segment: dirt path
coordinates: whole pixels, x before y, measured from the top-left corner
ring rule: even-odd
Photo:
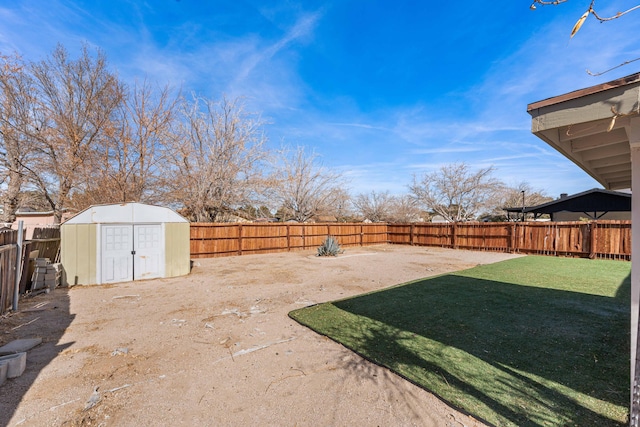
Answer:
[[[457,270],[514,257],[507,254],[388,245],[349,249],[338,258],[317,258],[312,251],[197,260],[190,276],[105,286],[77,287],[23,300],[19,313],[0,319],[0,345],[16,338],[42,336],[45,342],[29,352],[27,369],[22,377],[7,381],[0,389],[0,425],[137,426],[178,425],[275,425],[318,426],[359,425],[477,426],[482,424],[452,409],[427,392],[366,361],[333,342],[293,322],[286,314],[293,309],[358,294],[431,275]],[[97,386],[94,407],[84,409]]]

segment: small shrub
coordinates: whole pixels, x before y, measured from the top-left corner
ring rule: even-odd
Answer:
[[[318,251],[317,256],[336,256],[340,253],[342,253],[340,246],[335,238],[331,236],[327,236],[327,237],[324,241],[320,247],[318,247]]]

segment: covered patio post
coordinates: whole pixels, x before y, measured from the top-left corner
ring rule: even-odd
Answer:
[[[638,323],[640,303],[640,195],[637,191],[632,196],[632,258],[631,281],[631,371],[630,379],[631,381],[631,411],[632,425],[637,425],[638,421],[638,413],[640,401],[637,395],[640,390],[635,389],[638,385],[635,382],[637,359],[638,329]],[[626,129],[629,140],[631,156],[632,185],[632,189],[640,189],[640,117],[634,117],[630,119],[630,124]]]

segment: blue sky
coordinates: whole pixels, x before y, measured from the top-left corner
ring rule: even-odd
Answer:
[[[639,11],[602,25],[590,17],[577,35],[569,41],[570,30],[589,4],[589,0],[571,0],[559,6],[529,10],[529,1],[500,0],[491,2],[463,1],[454,2],[345,0],[323,1],[167,0],[123,1],[0,0],[0,52],[18,52],[27,60],[41,60],[60,42],[75,56],[84,42],[104,50],[111,66],[127,82],[146,79],[213,98],[243,96],[249,111],[259,112],[269,123],[265,128],[272,147],[302,145],[319,154],[324,165],[344,173],[353,194],[375,190],[404,194],[414,174],[421,175],[453,162],[466,162],[473,167],[496,167],[494,176],[513,186],[524,181],[556,198],[561,192],[574,193],[600,186],[596,181],[530,133],[530,120],[526,104],[633,73],[640,63],[631,64],[600,77],[589,76],[584,70],[600,71],[640,56]],[[603,16],[634,6],[636,1],[597,1],[596,10]]]

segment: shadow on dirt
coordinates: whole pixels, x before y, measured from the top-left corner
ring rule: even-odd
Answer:
[[[42,343],[27,352],[27,362],[25,371],[20,377],[6,380],[0,387],[0,426],[6,426],[12,418],[19,404],[43,369],[64,350],[74,343],[67,343],[59,344],[60,339],[75,317],[70,312],[68,288],[57,288],[52,293],[39,295],[32,297],[24,297],[20,299],[17,312],[0,317],[0,346],[17,339],[42,337]],[[42,408],[43,411],[50,408]]]

